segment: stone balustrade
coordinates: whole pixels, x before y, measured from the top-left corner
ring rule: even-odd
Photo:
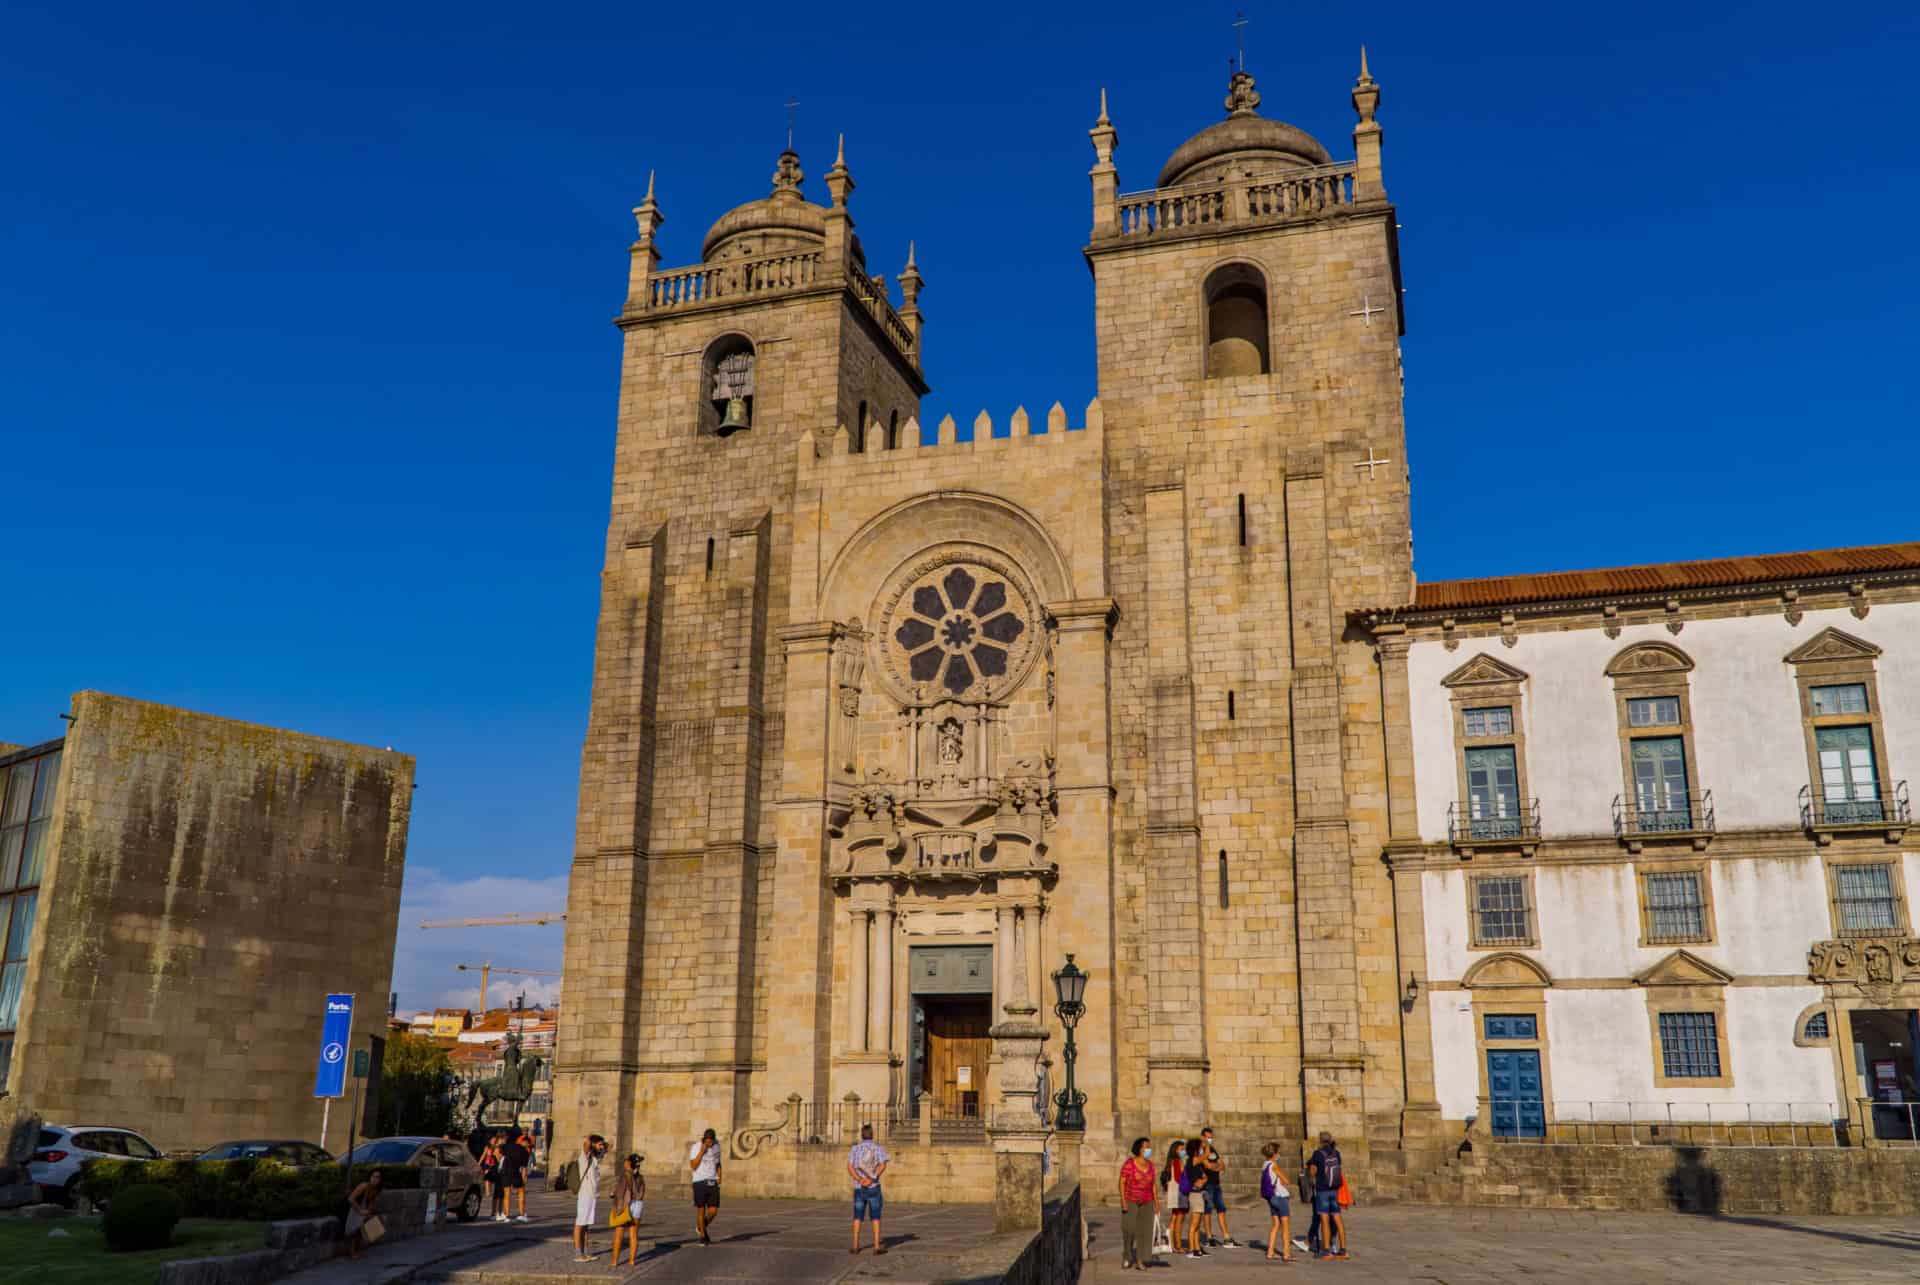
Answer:
[[[647,278],[644,308],[650,311],[680,309],[813,287],[833,280],[824,252],[817,250],[747,259],[726,260],[650,273]],[[913,330],[894,308],[884,287],[850,258],[842,266],[841,279],[897,350],[918,366],[918,342]]]
[[[1171,234],[1217,224],[1281,223],[1314,218],[1354,205],[1355,163],[1348,162],[1212,183],[1163,188],[1116,197],[1115,235],[1126,238]]]

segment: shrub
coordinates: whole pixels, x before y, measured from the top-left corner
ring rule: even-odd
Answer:
[[[157,1185],[172,1191],[181,1202],[185,1217],[266,1220],[343,1214],[347,1181],[337,1163],[298,1170],[270,1160],[148,1162],[100,1159],[87,1163],[80,1178],[80,1192],[90,1201],[112,1207],[126,1191],[137,1185]],[[378,1167],[389,1189],[412,1189],[420,1186],[421,1171],[406,1165],[354,1165],[353,1182],[357,1185]]]
[[[144,1183],[129,1185],[116,1194],[103,1221],[103,1234],[108,1247],[115,1251],[136,1251],[163,1248],[171,1243],[174,1228],[184,1213],[183,1201],[172,1189],[156,1184]]]

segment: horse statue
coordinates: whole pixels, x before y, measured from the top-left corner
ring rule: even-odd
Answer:
[[[491,1104],[497,1101],[511,1103],[513,1108],[512,1124],[517,1127],[519,1111],[532,1093],[532,1088],[544,1063],[539,1056],[525,1056],[499,1076],[472,1082],[469,1087],[465,1106],[471,1111],[476,1096],[480,1099],[480,1107],[473,1117],[476,1122],[482,1121]]]

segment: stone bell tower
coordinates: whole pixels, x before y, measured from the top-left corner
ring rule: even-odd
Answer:
[[[909,254],[896,311],[882,277],[869,273],[847,204],[854,185],[842,149],[825,177],[830,204],[807,201],[799,155],[781,152],[769,195],[726,212],[705,235],[698,264],[662,270],[657,236],[666,221],[651,181],[639,207],[626,303],[617,321],[624,338],[611,508],[569,900],[555,1128],[607,1134],[621,1147],[666,1153],[691,1118],[725,1131],[746,1111],[753,1066],[764,1063],[775,800],[785,727],[778,702],[785,666],[795,478],[802,442],[848,436],[853,451],[890,449],[916,418],[922,394],[920,275]]]
[[[1395,1146],[1404,1103],[1391,894],[1379,859],[1388,835],[1379,667],[1372,649],[1344,637],[1349,607],[1408,599],[1411,571],[1398,338],[1402,331],[1395,216],[1383,186],[1377,88],[1363,55],[1353,92],[1355,161],[1337,162],[1307,131],[1260,114],[1261,95],[1244,69],[1231,74],[1223,118],[1188,139],[1164,163],[1151,190],[1121,195],[1114,157],[1120,138],[1104,103],[1093,130],[1093,227],[1085,253],[1095,280],[1099,395],[1105,418],[1108,560],[1123,621],[1113,653],[1115,836],[1117,954],[1138,961],[1130,986],[1148,1014],[1119,1052],[1122,1130],[1164,1136],[1209,1120],[1237,1141],[1333,1130],[1346,1146]]]

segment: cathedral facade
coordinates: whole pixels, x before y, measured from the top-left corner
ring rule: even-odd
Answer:
[[[1402,403],[1397,228],[1382,174],[1378,88],[1362,63],[1350,162],[1260,109],[1252,76],[1232,75],[1223,117],[1179,146],[1148,191],[1122,194],[1106,103],[1090,133],[1098,399],[922,432],[923,279],[911,255],[894,284],[869,269],[849,210],[854,178],[838,156],[815,204],[793,151],[780,155],[770,195],[725,213],[705,236],[698,265],[662,269],[653,186],[635,214],[612,503],[569,909],[555,1128],[606,1134],[666,1173],[704,1127],[727,1137],[735,1187],[806,1193],[809,1147],[824,1155],[862,1121],[922,1154],[898,1174],[939,1174],[943,1198],[985,1198],[993,1177],[984,1142],[1005,1074],[995,1028],[1043,1023],[1040,1076],[1057,1091],[1065,1068],[1050,976],[1070,958],[1090,975],[1075,1038],[1090,1161],[1211,1124],[1245,1159],[1261,1143],[1333,1130],[1353,1161],[1405,1172],[1436,1162],[1517,1072],[1583,1053],[1575,1028],[1546,1050],[1554,972],[1537,958],[1547,915],[1466,941],[1467,870],[1520,867],[1529,882],[1488,885],[1488,897],[1546,897],[1540,806],[1562,761],[1515,757],[1516,735],[1557,707],[1528,701],[1519,639],[1590,611],[1594,631],[1669,624],[1696,607],[1647,604],[1644,584],[1505,605],[1493,592],[1413,582]],[[1643,949],[1664,1001],[1731,984],[1739,972],[1695,938],[1679,956],[1638,941],[1596,992],[1632,987]],[[1697,808],[1650,841],[1677,868],[1704,868]],[[1606,680],[1639,697],[1675,671],[1664,650]],[[1638,761],[1625,711],[1613,746],[1630,804]],[[1913,590],[1917,550],[1869,591]],[[1737,615],[1788,581],[1742,580]],[[1625,870],[1647,847],[1599,827]],[[1846,565],[1806,591],[1871,577]],[[1765,1010],[1804,1009],[1810,981]],[[1888,842],[1842,827],[1841,848]]]

